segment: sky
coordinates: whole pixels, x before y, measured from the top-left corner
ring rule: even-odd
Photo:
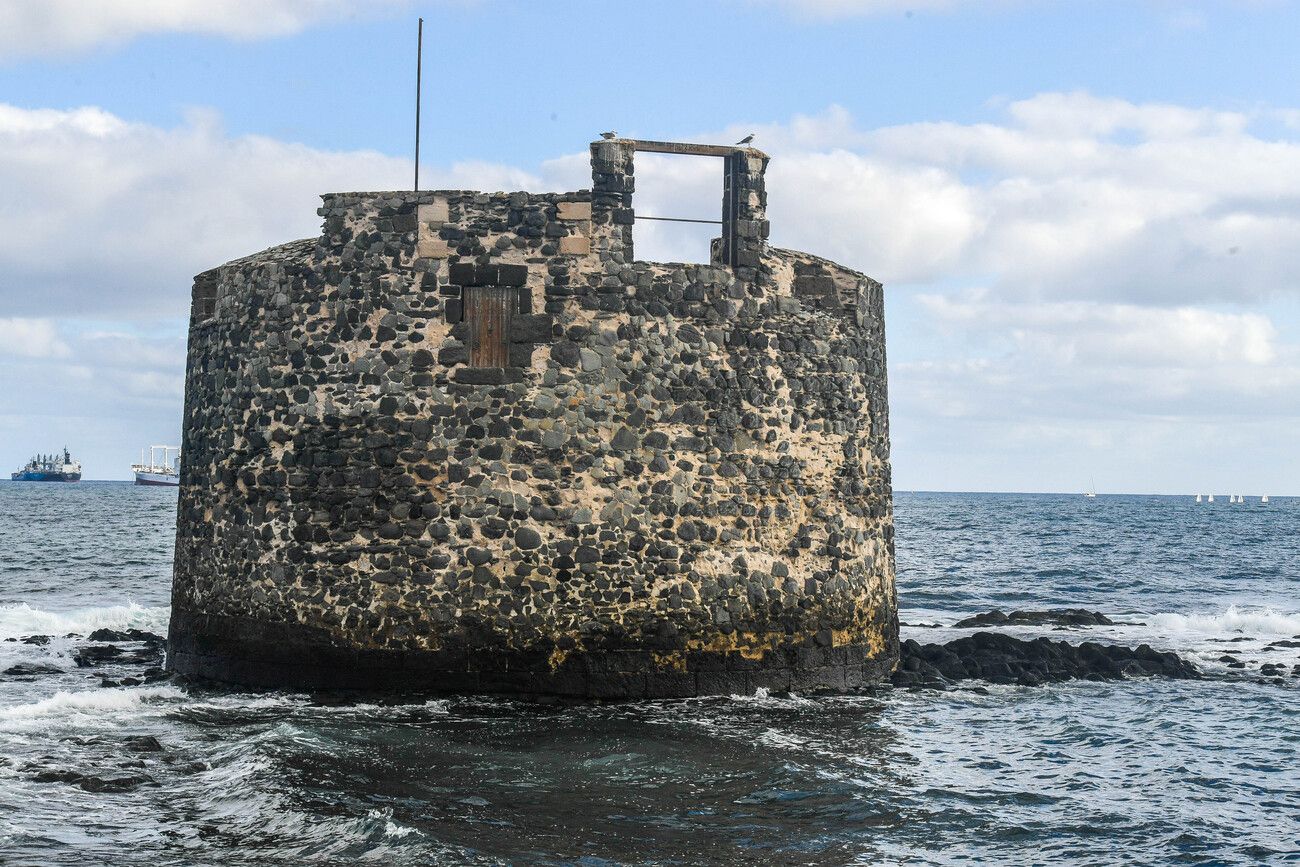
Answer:
[[[585,145],[609,128],[629,137],[729,143],[750,132],[772,159],[767,178],[773,244],[826,255],[885,282],[894,481],[898,490],[1300,494],[1300,33],[1300,6],[1284,0],[659,0],[652,3],[497,0],[0,0],[0,432],[0,470],[17,469],[32,454],[69,446],[91,479],[127,478],[142,446],[179,442],[191,276],[222,262],[319,231],[319,193],[408,187],[412,173],[415,19],[425,17],[422,187],[563,191],[591,185]],[[721,187],[712,161],[643,156],[638,161],[638,213],[717,219]],[[638,257],[658,261],[705,261],[708,234],[668,223],[636,226]]]

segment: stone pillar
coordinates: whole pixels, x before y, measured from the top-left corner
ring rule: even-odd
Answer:
[[[746,282],[753,282],[761,265],[769,232],[769,223],[766,217],[765,171],[769,158],[759,150],[739,148],[725,158],[722,230],[720,242],[714,249],[715,263],[732,267],[737,278]]]
[[[634,260],[632,233],[634,218],[632,199],[634,188],[634,142],[613,139],[594,142],[590,144],[592,175],[591,252],[599,254],[604,263],[628,264]]]

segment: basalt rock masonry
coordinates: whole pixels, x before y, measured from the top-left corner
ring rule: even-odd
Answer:
[[[186,675],[247,685],[545,694],[581,697],[672,697],[774,690],[847,689],[887,678],[898,658],[882,289],[875,280],[818,257],[769,246],[764,179],[768,158],[758,150],[612,139],[591,145],[593,189],[557,194],[426,191],[325,194],[323,234],[228,263],[195,278],[190,326],[169,666]],[[709,264],[649,263],[634,260],[633,159],[642,150],[722,159],[724,212]]]

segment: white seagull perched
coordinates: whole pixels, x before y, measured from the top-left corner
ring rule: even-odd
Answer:
[[[738,145],[748,145],[752,142],[755,134],[751,133],[736,143]]]
[[[602,138],[608,140],[616,138],[617,134],[615,131],[609,131],[601,133]]]

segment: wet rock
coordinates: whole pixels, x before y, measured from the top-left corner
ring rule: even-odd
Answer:
[[[127,749],[133,752],[158,752],[163,750],[163,747],[155,736],[132,736],[125,738],[123,742]]]
[[[141,642],[160,645],[164,644],[165,640],[162,636],[134,628],[123,631],[107,629],[97,629],[89,635],[87,640],[99,642]]]
[[[1292,640],[1280,640],[1278,641],[1272,642],[1267,646],[1271,648],[1300,648],[1300,641]]]
[[[39,646],[48,645],[51,640],[51,636],[45,635],[33,635],[19,639],[20,642],[25,644]]]
[[[1008,614],[996,609],[966,618],[954,624],[955,628],[972,628],[998,626],[1038,626],[1051,625],[1074,626],[1114,625],[1114,621],[1099,612],[1091,612],[1084,609],[1054,609],[1035,611],[1014,611]]]
[[[66,783],[76,783],[84,779],[84,775],[76,772],[64,770],[48,770],[36,773],[29,778],[34,782],[41,783],[61,782]]]
[[[77,781],[77,785],[85,791],[92,792],[112,793],[133,791],[143,785],[157,785],[153,779],[147,775],[139,774],[107,779],[94,776],[83,777]]]
[[[74,661],[78,667],[91,667],[114,661],[123,655],[124,651],[115,645],[97,646],[79,648],[73,656]]]
[[[996,633],[978,632],[973,635],[942,644],[920,644],[913,640],[903,641],[899,665],[890,680],[897,686],[932,687],[942,688],[951,683],[973,678],[1001,684],[1035,685],[1073,679],[1116,680],[1134,676],[1157,676],[1188,679],[1200,677],[1196,667],[1172,653],[1157,651],[1145,644],[1135,648],[1086,642],[1076,645],[1044,638],[1027,641]]]
[[[34,676],[46,674],[57,674],[62,672],[62,669],[48,664],[38,663],[19,663],[5,669],[3,673],[10,676]]]
[[[89,668],[111,663],[122,664],[140,664],[161,662],[165,641],[156,635],[149,639],[131,639],[143,642],[145,647],[133,650],[126,650],[114,644],[90,645],[79,648],[73,655],[74,661],[78,667]],[[149,633],[138,633],[147,636],[153,635]]]

